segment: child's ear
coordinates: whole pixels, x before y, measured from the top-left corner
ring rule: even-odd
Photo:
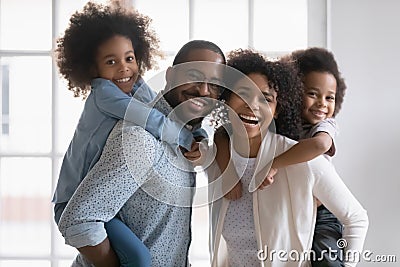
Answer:
[[[274,115],[273,118],[276,119],[278,118],[279,112],[276,110]]]

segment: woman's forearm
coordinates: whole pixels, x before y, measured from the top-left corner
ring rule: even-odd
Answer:
[[[317,160],[312,162],[311,168],[317,167],[314,172],[316,181],[313,191],[315,197],[319,199],[326,207],[330,211],[337,217],[344,227],[342,238],[343,239],[337,242],[343,242],[344,258],[345,266],[354,266],[358,263],[357,256],[362,252],[369,224],[367,212],[362,206],[343,182],[335,170],[335,169],[325,158],[318,158]]]

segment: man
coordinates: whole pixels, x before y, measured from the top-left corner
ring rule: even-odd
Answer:
[[[152,266],[187,266],[189,247],[191,239],[191,204],[195,185],[194,174],[189,163],[179,152],[173,151],[168,145],[158,141],[141,127],[119,121],[109,136],[101,157],[97,163],[84,179],[65,209],[58,226],[68,245],[76,247],[86,258],[97,266],[119,266],[118,260],[111,246],[104,228],[104,223],[117,215],[128,226],[150,251]],[[203,118],[213,109],[212,99],[217,99],[220,93],[220,87],[215,85],[220,79],[225,58],[220,48],[211,42],[195,40],[183,46],[174,59],[173,66],[166,71],[166,87],[156,99],[154,107],[168,116],[174,108],[173,117],[186,123],[188,129],[197,130]],[[79,256],[74,263],[84,266],[91,266],[83,257]]]

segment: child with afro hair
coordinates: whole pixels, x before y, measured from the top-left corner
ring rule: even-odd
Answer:
[[[324,48],[316,47],[312,47],[302,50],[298,50],[293,52],[288,56],[282,58],[283,61],[288,61],[294,63],[297,67],[304,86],[303,91],[303,102],[301,111],[302,125],[302,130],[299,143],[295,145],[287,151],[274,159],[270,170],[266,178],[260,188],[267,186],[273,182],[273,177],[279,169],[291,165],[311,160],[320,155],[323,155],[330,161],[335,154],[336,150],[334,139],[338,133],[338,128],[335,117],[340,111],[344,98],[345,91],[347,87],[340,72],[333,53]],[[342,237],[343,226],[336,217],[323,205],[317,200],[318,205],[316,222],[312,249],[315,253],[315,259],[310,260],[313,267],[335,267],[344,266],[341,250],[337,243]]]
[[[193,140],[193,134],[179,123],[169,119],[157,110],[152,108],[147,104],[155,98],[156,93],[150,89],[141,77],[145,71],[151,69],[155,62],[155,58],[161,56],[157,37],[150,27],[151,19],[118,1],[114,1],[106,5],[89,2],[80,10],[71,16],[68,27],[63,36],[58,39],[55,51],[55,57],[59,72],[68,83],[68,89],[72,91],[75,97],[82,96],[85,100],[85,105],[77,126],[74,135],[63,160],[55,193],[52,201],[55,205],[54,211],[57,224],[65,207],[82,180],[96,163],[100,156],[108,136],[118,120],[124,119],[144,128],[158,139],[166,142],[176,149],[180,146],[190,151]],[[112,246],[118,256],[121,266],[150,266],[150,253],[141,241],[119,219],[115,218],[105,224]],[[111,267],[112,263],[99,263]]]

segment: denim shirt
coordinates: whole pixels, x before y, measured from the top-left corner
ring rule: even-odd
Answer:
[[[85,105],[77,126],[72,140],[64,157],[60,172],[58,181],[52,201],[57,204],[68,202],[82,180],[99,159],[108,136],[118,120],[124,119],[144,128],[156,138],[169,144],[173,149],[177,149],[178,145],[190,150],[193,139],[193,134],[180,123],[170,120],[162,113],[156,109],[151,108],[147,104],[155,98],[156,94],[144,81],[141,77],[133,87],[133,97],[122,92],[115,84],[108,80],[97,78],[92,81],[92,89],[86,100]]]

